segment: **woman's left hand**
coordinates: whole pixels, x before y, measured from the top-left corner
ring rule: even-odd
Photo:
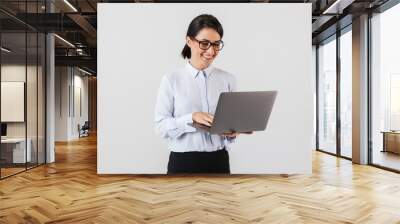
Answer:
[[[239,136],[240,133],[238,132],[228,132],[221,134],[224,136],[233,138]]]
[[[251,134],[254,132],[250,131],[252,132],[227,132],[222,134],[222,135],[227,137],[231,137],[231,138],[239,136],[239,134]]]

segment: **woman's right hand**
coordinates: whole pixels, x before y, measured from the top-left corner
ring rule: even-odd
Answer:
[[[196,112],[192,113],[192,120],[197,123],[202,124],[207,126],[211,126],[213,121],[213,115],[212,115],[208,113],[202,112]]]

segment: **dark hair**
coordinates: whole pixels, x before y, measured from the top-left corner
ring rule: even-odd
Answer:
[[[198,32],[204,28],[211,28],[215,30],[221,37],[222,39],[223,35],[223,30],[222,26],[218,20],[217,19],[217,18],[212,15],[207,14],[203,14],[194,18],[191,22],[188,28],[186,36],[194,38],[196,36],[197,36]],[[184,59],[187,58],[191,59],[191,51],[190,47],[186,44],[185,45],[181,53],[181,54]]]

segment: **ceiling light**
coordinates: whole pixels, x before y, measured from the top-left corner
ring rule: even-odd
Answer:
[[[1,49],[0,47],[1,51],[3,51],[7,53],[10,53],[12,51],[4,47],[1,47]]]
[[[60,36],[56,34],[54,34],[55,36],[56,37],[68,45],[74,48],[75,48],[75,45],[74,45],[65,39]]]
[[[326,14],[331,12],[332,9],[335,9],[333,8],[337,6],[337,5],[340,1],[341,0],[336,0],[335,2],[326,9],[324,11],[322,14]]]
[[[67,1],[69,0],[64,0],[64,1],[73,11],[78,12],[78,10],[69,2]]]
[[[322,14],[340,14],[344,12],[342,11],[356,0],[337,0],[326,9],[324,11]]]
[[[78,71],[79,70],[84,73],[89,75],[92,76],[92,74],[87,71],[82,69],[78,67]]]

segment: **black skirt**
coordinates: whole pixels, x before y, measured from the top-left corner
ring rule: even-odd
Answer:
[[[228,152],[224,149],[211,152],[171,152],[169,157],[168,168],[168,174],[173,174],[210,173],[223,173],[228,174],[230,173],[229,156]]]

